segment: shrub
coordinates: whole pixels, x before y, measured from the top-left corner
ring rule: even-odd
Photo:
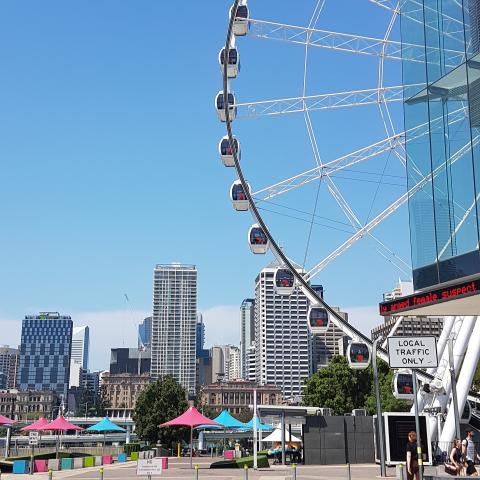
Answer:
[[[243,468],[246,464],[249,468],[253,468],[253,463],[254,461],[253,456],[248,456],[242,458],[230,460],[225,460],[216,462],[211,464],[209,468]],[[267,457],[264,455],[258,455],[257,460],[257,464],[259,468],[269,468],[269,463]]]

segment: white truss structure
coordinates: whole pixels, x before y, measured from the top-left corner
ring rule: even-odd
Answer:
[[[392,87],[377,88],[307,96],[253,102],[237,103],[238,117],[252,117],[277,115],[327,109],[342,108],[376,104],[398,102],[403,101],[403,86],[390,86]]]

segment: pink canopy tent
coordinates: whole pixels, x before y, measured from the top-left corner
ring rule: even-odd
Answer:
[[[44,417],[41,417],[33,423],[21,429],[21,431],[40,431],[45,430],[45,427],[50,424],[49,423]]]
[[[83,430],[83,428],[73,424],[67,421],[63,416],[64,415],[59,415],[57,418],[43,427],[43,430],[68,431],[66,430]]]
[[[73,430],[83,430],[83,428],[73,424],[67,421],[63,416],[64,415],[59,415],[57,418],[43,427],[43,430],[56,431],[58,432],[62,431]],[[56,456],[58,459],[58,445],[59,435],[57,435],[56,450]]]
[[[222,426],[221,424],[210,419],[202,415],[195,407],[191,406],[188,410],[181,415],[171,420],[160,425],[160,427],[187,426],[189,426],[191,430],[190,435],[190,467],[192,467],[193,441],[193,428],[197,426],[204,425],[209,425]]]
[[[6,417],[2,415],[0,415],[0,425],[11,425],[16,423],[15,421]]]

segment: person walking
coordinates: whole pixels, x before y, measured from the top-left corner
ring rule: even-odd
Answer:
[[[420,477],[419,472],[418,454],[417,443],[417,435],[415,431],[408,432],[408,441],[406,449],[406,462],[407,476],[407,480],[419,480]]]
[[[462,454],[461,442],[459,438],[455,438],[453,442],[453,446],[450,453],[448,460],[445,464],[445,471],[452,475],[462,475],[463,469],[464,467],[462,459],[463,459]]]
[[[475,460],[480,459],[480,455],[476,451],[474,440],[474,434],[473,430],[468,430],[465,438],[462,443],[462,454],[466,464],[466,474],[469,476],[479,476],[475,466]]]

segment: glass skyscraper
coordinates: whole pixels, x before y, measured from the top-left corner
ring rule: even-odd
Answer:
[[[66,397],[69,386],[69,378],[73,323],[70,316],[63,316],[56,312],[45,312],[38,315],[27,315],[22,323],[20,354],[20,370],[19,386],[20,390],[36,390],[40,391],[51,390]]]
[[[401,0],[401,23],[408,188],[410,192],[409,209],[414,287],[418,290],[480,273],[478,202],[480,195],[480,0]]]

